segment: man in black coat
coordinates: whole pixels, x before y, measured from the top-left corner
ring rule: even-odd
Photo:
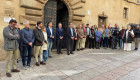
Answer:
[[[56,30],[56,34],[57,46],[57,53],[59,54],[63,54],[61,51],[62,42],[64,35],[64,31],[62,27],[62,24],[60,23],[59,22],[58,27]]]
[[[43,58],[42,60],[43,56],[43,49],[42,45],[45,43],[47,43],[47,42],[44,37],[44,35],[42,31],[42,25],[43,27],[42,22],[38,21],[37,23],[37,27],[33,30],[35,38],[34,46],[35,52],[35,56],[36,66],[40,66],[40,64],[45,65],[45,63],[43,63]],[[39,64],[38,55],[40,55],[40,62]]]
[[[112,49],[117,49],[117,42],[119,42],[119,28],[118,24],[115,24],[115,28],[113,29],[112,40]]]
[[[67,55],[74,54],[73,51],[74,38],[75,34],[74,32],[73,23],[70,23],[68,28],[67,29]]]
[[[134,31],[135,39],[134,37],[135,41],[135,50],[138,50],[139,41],[140,35],[140,30],[139,26],[137,26]]]

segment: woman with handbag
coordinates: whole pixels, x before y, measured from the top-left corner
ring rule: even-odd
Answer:
[[[131,47],[134,36],[134,34],[133,30],[132,30],[130,25],[128,25],[126,31],[125,29],[124,37],[123,41],[124,39],[124,51],[131,51]]]
[[[102,34],[100,29],[98,27],[96,33],[95,31],[96,43],[96,49],[100,49],[99,46],[100,48],[101,38]]]

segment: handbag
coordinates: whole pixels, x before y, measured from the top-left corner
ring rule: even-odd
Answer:
[[[101,42],[101,38],[99,38],[98,40],[99,44]]]

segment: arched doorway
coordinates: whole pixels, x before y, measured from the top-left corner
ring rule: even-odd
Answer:
[[[59,0],[48,0],[44,7],[44,25],[48,26],[47,25],[49,21],[52,21],[53,23],[53,27],[55,30],[56,31],[57,26],[58,28],[58,23],[60,23],[61,22],[63,26],[64,32],[64,42],[63,40],[64,44],[61,46],[64,48],[66,48],[65,40],[66,42],[65,38],[66,34],[66,28],[68,27],[69,17],[69,12],[67,7],[64,3],[63,1]],[[56,48],[56,40],[54,40],[53,48]]]

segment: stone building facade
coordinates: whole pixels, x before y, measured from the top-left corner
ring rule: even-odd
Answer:
[[[90,25],[91,26],[95,24],[101,26],[99,25],[106,24],[104,25],[112,24],[112,26],[116,23],[120,25],[121,26],[125,26],[130,23],[140,24],[140,5],[139,0],[1,0],[0,11],[0,28],[1,26],[0,33],[0,56],[4,57],[5,56],[1,54],[4,54],[3,47],[3,28],[8,25],[8,20],[11,18],[15,18],[18,22],[20,26],[20,28],[24,28],[22,24],[24,20],[26,20],[30,21],[31,26],[33,29],[37,21],[43,21],[45,26],[47,23],[45,22],[49,21],[53,21],[54,23],[54,27],[56,27],[58,22],[62,22],[66,28],[69,22],[71,22],[75,23],[77,25],[83,23],[89,23]]]

